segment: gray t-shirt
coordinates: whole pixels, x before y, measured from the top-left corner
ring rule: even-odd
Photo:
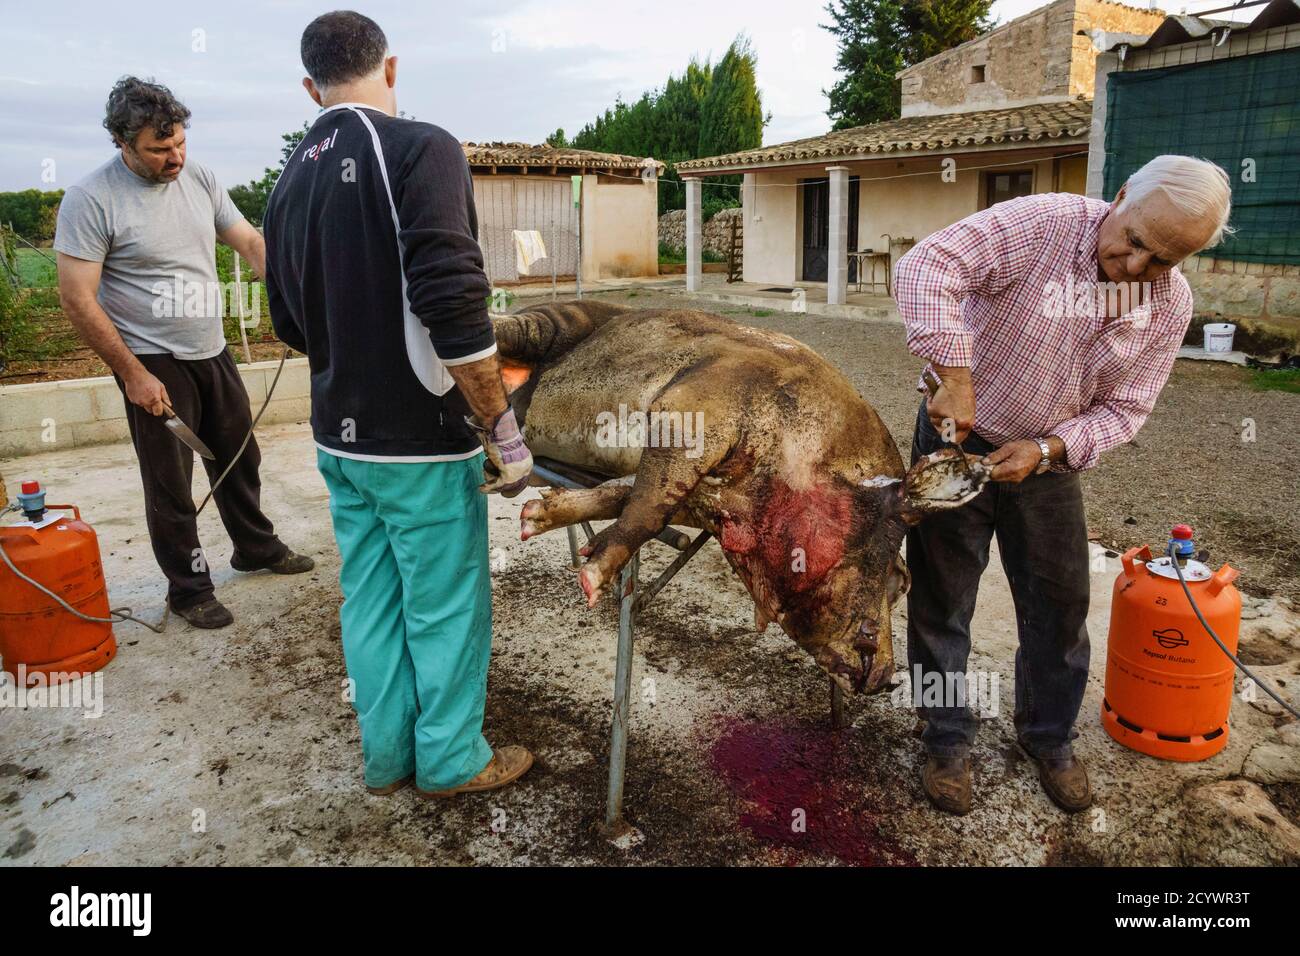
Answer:
[[[134,354],[170,354],[179,359],[194,360],[214,357],[226,347],[221,319],[229,298],[218,282],[215,259],[216,234],[236,225],[243,217],[209,169],[188,159],[176,181],[152,184],[131,171],[118,154],[65,192],[59,211],[53,248],[72,257],[104,263],[97,300],[122,335],[125,344]]]

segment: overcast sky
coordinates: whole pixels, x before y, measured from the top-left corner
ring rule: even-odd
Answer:
[[[756,52],[764,109],[772,114],[764,142],[775,143],[827,131],[825,90],[836,81],[834,37],[818,25],[827,21],[824,0],[746,0],[745,4],[669,0],[611,3],[594,0],[470,0],[466,2],[365,2],[353,6],[379,22],[399,59],[398,106],[409,114],[444,127],[463,140],[541,141],[559,126],[571,135],[621,95],[630,101],[682,69],[691,56],[719,58],[740,29],[748,32]],[[293,0],[183,0],[167,4],[121,4],[106,0],[0,0],[0,190],[67,187],[109,157],[112,147],[100,124],[107,92],[116,78],[127,73],[157,78],[193,110],[188,154],[211,167],[226,186],[252,179],[279,159],[280,135],[315,115],[315,107],[300,86],[299,40],[303,27],[331,4]],[[998,0],[992,9],[1000,23],[1042,5],[1043,0]],[[42,171],[53,168],[54,182],[42,181]]]

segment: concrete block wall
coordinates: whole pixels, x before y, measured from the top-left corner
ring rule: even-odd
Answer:
[[[898,73],[901,84],[901,113],[903,117],[990,109],[1092,96],[1096,52],[1090,39],[1079,32],[1097,29],[1149,36],[1166,17],[1163,11],[1102,0],[1057,0],[999,26],[987,33]],[[982,68],[985,79],[975,82],[973,69]]]
[[[111,376],[55,382],[0,386],[0,459],[8,459],[52,450],[128,441],[129,437],[123,397]],[[310,374],[305,357],[287,361],[271,402],[261,420],[261,425],[306,420],[310,417]],[[238,366],[255,415],[264,401],[279,364],[278,360]]]

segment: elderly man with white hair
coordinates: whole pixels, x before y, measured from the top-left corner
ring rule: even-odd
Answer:
[[[1068,813],[1084,810],[1093,800],[1086,772],[1071,748],[1089,669],[1087,529],[1078,473],[1096,465],[1100,454],[1132,439],[1150,413],[1170,371],[1192,314],[1192,294],[1176,265],[1229,233],[1230,189],[1227,174],[1213,162],[1165,154],[1134,173],[1110,203],[1070,194],[1044,194],[1003,201],[920,241],[898,264],[895,292],[911,352],[929,362],[922,381],[937,376],[938,388],[921,404],[913,438],[912,461],[953,441],[993,466],[992,481],[970,505],[929,518],[909,533],[908,659],[927,759],[921,776],[924,793],[943,811],[964,815],[971,808],[970,753],[978,723],[963,692],[988,683],[967,680],[971,616],[994,534],[1016,607],[1019,645],[1015,660],[1015,727],[1019,745],[1035,763],[1046,794]]]

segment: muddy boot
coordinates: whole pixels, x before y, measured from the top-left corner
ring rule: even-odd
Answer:
[[[423,798],[448,797],[463,793],[478,792],[497,789],[513,782],[523,775],[533,764],[533,755],[522,746],[511,745],[495,749],[493,757],[485,768],[475,777],[466,783],[457,787],[436,791],[427,791],[417,787],[417,791]]]
[[[217,629],[230,625],[234,620],[233,616],[229,610],[214,597],[186,609],[180,609],[172,608],[172,611],[181,617],[194,627],[205,629]]]
[[[939,810],[961,816],[970,812],[972,801],[970,775],[970,761],[968,757],[943,757],[927,755],[921,778],[923,789],[929,799]]]
[[[1041,759],[1033,755],[1021,743],[1021,748],[1038,767],[1040,781],[1049,798],[1059,807],[1069,813],[1078,813],[1088,808],[1092,802],[1092,795],[1086,771],[1081,761],[1073,755],[1057,759]]]
[[[269,569],[272,573],[284,575],[302,573],[312,570],[315,566],[313,558],[298,554],[287,548],[283,556],[272,562],[258,565],[242,566],[232,559],[231,565],[235,570],[243,572],[250,572]]]
[[[368,785],[365,787],[370,794],[378,796],[387,796],[403,789],[414,781],[414,775],[409,775],[387,785],[380,787],[372,787]]]

